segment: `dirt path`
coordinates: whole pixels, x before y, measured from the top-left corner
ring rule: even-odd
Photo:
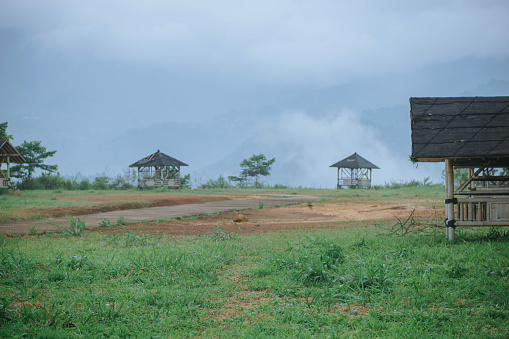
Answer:
[[[210,216],[202,216],[192,219],[179,219],[156,223],[145,224],[141,227],[136,224],[121,227],[135,231],[139,231],[145,234],[164,234],[174,236],[198,236],[217,231],[219,226],[226,232],[236,232],[240,234],[255,234],[296,230],[309,230],[329,228],[336,229],[342,229],[346,227],[362,228],[364,224],[371,225],[375,222],[385,223],[385,225],[392,225],[400,220],[404,221],[412,214],[419,220],[424,219],[428,222],[441,222],[443,218],[443,208],[431,208],[428,201],[416,199],[411,201],[391,200],[384,201],[339,199],[341,200],[305,202],[300,204],[272,209],[252,209],[240,212],[248,218],[248,222],[233,222],[234,218],[239,212],[227,212]],[[112,228],[94,229],[95,232],[106,233],[112,232]],[[363,223],[358,221],[368,221]]]
[[[133,223],[158,220],[172,218],[178,218],[230,211],[234,209],[238,210],[242,210],[259,207],[261,203],[265,207],[271,207],[294,204],[317,200],[319,197],[305,196],[301,195],[299,196],[277,197],[264,197],[245,199],[214,201],[203,203],[189,203],[169,206],[144,208],[114,211],[79,216],[75,216],[86,221],[87,228],[93,228],[98,227],[103,220],[107,219],[114,223],[121,217],[125,219],[128,223]],[[28,234],[31,228],[35,227],[38,233],[42,232],[55,231],[58,229],[54,224],[63,227],[68,226],[68,219],[64,217],[47,219],[0,223],[0,233],[15,234]]]

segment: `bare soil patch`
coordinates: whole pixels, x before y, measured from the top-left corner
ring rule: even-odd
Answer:
[[[277,208],[261,209],[253,209],[240,212],[248,218],[248,222],[233,222],[234,218],[238,215],[237,211],[227,212],[216,215],[202,216],[195,218],[182,218],[162,223],[138,224],[127,225],[122,227],[135,231],[137,230],[147,234],[165,234],[173,236],[198,236],[213,232],[220,232],[217,226],[222,228],[226,232],[238,232],[238,234],[255,234],[286,231],[297,229],[309,229],[337,227],[358,227],[357,221],[367,221],[396,222],[400,219],[408,218],[414,210],[414,217],[431,219],[438,215],[443,215],[443,209],[430,208],[426,206],[427,201],[419,200],[405,202],[397,201],[370,201],[348,200],[344,199],[309,203]],[[111,232],[110,228],[93,230],[99,232]]]

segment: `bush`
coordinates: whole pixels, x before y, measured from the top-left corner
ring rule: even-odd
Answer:
[[[202,184],[198,187],[201,189],[226,189],[234,187],[234,186],[230,184],[228,180],[221,175],[220,175],[218,179],[215,180],[213,179],[208,180],[205,184]]]
[[[67,179],[60,175],[60,173],[55,174],[47,173],[43,173],[41,176],[21,181],[16,183],[15,186],[18,189],[24,190],[45,189],[54,190],[58,189],[73,190],[73,184],[71,180]]]
[[[186,175],[181,177],[180,180],[180,188],[183,189],[190,189],[192,188],[191,179],[191,175],[189,174]]]
[[[135,170],[133,170],[125,169],[123,175],[119,174],[113,179],[107,181],[111,181],[109,188],[116,190],[125,190],[133,188],[137,178],[137,174]]]
[[[82,220],[78,218],[74,218],[73,216],[68,216],[69,224],[69,226],[66,226],[62,227],[54,223],[50,223],[53,225],[57,227],[64,236],[79,236],[85,228],[86,227],[85,222],[85,220]]]
[[[102,177],[96,177],[92,183],[92,187],[93,189],[102,190],[107,190],[109,187],[109,177],[105,176],[100,176]]]
[[[87,190],[91,189],[92,186],[90,182],[86,177],[85,179],[81,180],[78,187],[80,191],[81,190]]]

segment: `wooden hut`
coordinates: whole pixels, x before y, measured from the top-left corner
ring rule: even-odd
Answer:
[[[188,166],[188,165],[178,160],[163,153],[158,150],[158,151],[144,158],[129,166],[130,167],[138,167],[138,188],[141,189],[144,187],[176,187],[180,188],[180,170],[181,166]]]
[[[437,97],[432,98],[410,98],[410,105],[412,152],[411,159],[416,162],[445,162],[445,220],[446,236],[453,241],[455,234],[455,228],[459,226],[509,226],[509,177],[506,173],[509,166],[509,97]],[[467,168],[469,177],[454,189],[454,168]]]
[[[337,188],[341,188],[342,186],[353,187],[370,187],[371,183],[372,169],[378,169],[380,168],[362,157],[356,153],[355,153],[350,156],[330,166],[331,167],[338,167],[337,184]]]
[[[0,140],[0,188],[10,188],[10,163],[16,163],[20,164],[27,162],[24,158],[15,148],[8,140]],[[3,164],[6,164],[6,170],[2,170]]]

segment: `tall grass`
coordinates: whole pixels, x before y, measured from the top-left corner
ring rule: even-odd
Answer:
[[[409,235],[392,237],[372,224],[344,223],[335,230],[309,233],[277,233],[265,235],[228,237],[219,229],[200,238],[173,238],[143,235],[142,230],[105,234],[83,233],[81,237],[63,238],[56,235],[19,238],[0,237],[0,337],[156,337],[340,337],[506,337],[509,333],[508,238],[503,230],[496,237],[493,230],[458,231],[457,241],[449,242],[440,235]]]

